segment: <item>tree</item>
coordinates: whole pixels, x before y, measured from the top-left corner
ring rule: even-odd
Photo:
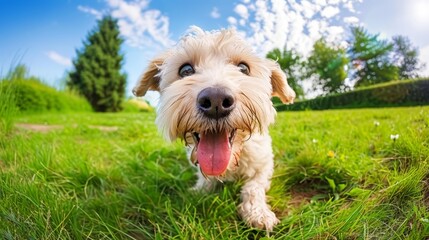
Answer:
[[[126,74],[120,72],[123,62],[124,57],[120,52],[120,47],[123,41],[119,34],[119,28],[116,20],[110,16],[106,16],[97,22],[97,27],[88,34],[87,40],[83,42],[84,47],[80,50],[76,50],[77,58],[73,60],[74,70],[69,73],[69,78],[67,85],[72,89],[76,90],[88,100],[95,111],[105,112],[108,111],[117,111],[121,110],[121,104],[125,94]]]
[[[415,78],[419,77],[418,71],[425,67],[425,65],[420,63],[418,57],[418,53],[419,55],[418,49],[412,46],[410,40],[406,37],[401,35],[392,37],[393,43],[393,57],[395,65],[398,67],[399,73],[399,77],[402,79],[406,79]]]
[[[347,72],[346,67],[349,61],[346,55],[346,50],[337,46],[329,46],[323,38],[314,43],[312,52],[307,60],[307,77],[314,79],[313,84],[313,91],[321,90],[325,93],[338,93],[346,90],[345,80],[347,77]]]
[[[363,27],[353,27],[351,31],[353,35],[349,52],[351,57],[351,61],[355,70],[353,77],[356,82],[355,86],[364,86],[389,81],[398,79],[398,68],[393,63],[390,55],[394,45],[384,40],[380,40],[378,34],[374,35],[369,34]]]
[[[267,53],[266,57],[277,61],[281,68],[286,73],[288,83],[295,92],[298,99],[304,97],[304,92],[297,75],[299,71],[303,65],[300,55],[296,51],[292,50],[288,50],[285,48],[281,50],[277,48]]]

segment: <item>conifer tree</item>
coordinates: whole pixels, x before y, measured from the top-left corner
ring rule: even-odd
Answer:
[[[88,34],[86,41],[83,42],[84,47],[80,50],[76,50],[77,58],[73,60],[74,70],[69,73],[69,79],[67,84],[71,89],[76,90],[87,99],[95,111],[102,112],[115,112],[121,110],[121,104],[124,98],[126,82],[126,74],[121,72],[124,57],[120,50],[123,39],[120,37],[119,28],[116,20],[110,16],[106,16],[97,22],[97,27]]]

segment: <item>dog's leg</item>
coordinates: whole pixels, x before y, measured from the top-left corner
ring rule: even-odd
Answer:
[[[272,168],[272,164],[268,164],[268,168],[255,174],[255,175],[246,182],[242,188],[241,194],[241,198],[242,202],[239,206],[239,213],[243,219],[248,225],[261,229],[265,229],[268,231],[272,231],[274,226],[280,222],[275,215],[270,209],[270,207],[266,202],[266,191],[268,191],[270,187],[271,182],[270,180],[273,172]]]

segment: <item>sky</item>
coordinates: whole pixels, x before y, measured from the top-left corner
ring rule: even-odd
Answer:
[[[24,64],[29,68],[31,75],[37,76],[50,85],[60,88],[68,71],[73,69],[72,61],[76,56],[76,50],[81,49],[88,33],[96,27],[97,20],[107,13],[118,19],[121,35],[125,41],[121,50],[125,57],[123,69],[128,75],[127,86],[127,95],[131,97],[131,90],[151,59],[165,49],[174,45],[186,32],[190,26],[195,25],[207,30],[226,28],[235,28],[252,46],[259,55],[264,56],[267,52],[276,47],[294,48],[306,57],[311,50],[312,44],[323,35],[330,41],[343,44],[350,38],[349,28],[353,25],[362,25],[372,34],[379,33],[381,38],[389,39],[396,35],[408,36],[414,46],[420,49],[420,60],[428,65],[421,73],[429,77],[429,0],[241,0],[151,0],[0,0],[0,75],[4,75],[12,66],[18,63]],[[156,105],[158,94],[151,93],[145,98]]]

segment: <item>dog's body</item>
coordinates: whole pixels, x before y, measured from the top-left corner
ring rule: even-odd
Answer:
[[[179,138],[184,140],[187,146],[188,157],[192,164],[199,167],[198,178],[195,189],[210,189],[218,180],[225,181],[241,179],[245,181],[241,194],[242,202],[239,207],[240,216],[251,226],[271,231],[278,220],[267,204],[265,193],[270,187],[270,181],[273,171],[273,156],[268,128],[274,121],[275,111],[270,100],[272,96],[277,96],[285,103],[291,103],[296,95],[288,85],[284,74],[275,62],[257,57],[246,43],[232,29],[213,32],[205,32],[193,26],[192,33],[183,38],[177,46],[153,60],[134,90],[135,96],[143,96],[147,90],[156,90],[160,92],[160,102],[157,112],[156,124],[169,141]]]

